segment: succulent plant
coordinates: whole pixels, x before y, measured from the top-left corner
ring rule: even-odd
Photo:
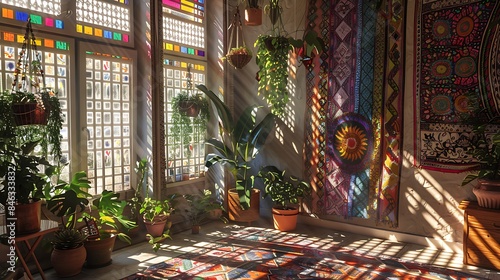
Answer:
[[[66,228],[58,230],[55,234],[54,238],[51,242],[55,249],[63,250],[67,250],[77,248],[83,245],[85,240],[87,239],[87,236],[78,230],[71,228]]]

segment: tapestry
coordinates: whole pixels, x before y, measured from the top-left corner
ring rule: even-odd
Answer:
[[[416,76],[415,87],[415,165],[423,168],[445,172],[459,172],[469,169],[475,165],[473,159],[467,153],[470,148],[468,144],[472,137],[470,120],[487,122],[499,115],[500,87],[500,28],[498,24],[500,17],[500,1],[495,0],[433,1],[427,0],[417,2],[418,13],[415,19],[416,38],[415,43],[416,57],[415,70]]]
[[[328,44],[328,51],[320,55],[319,62],[308,70],[311,75],[307,77],[308,101],[311,105],[307,120],[315,125],[306,129],[306,149],[305,154],[309,172],[316,180],[313,184],[316,196],[313,200],[314,213],[321,215],[336,215],[347,217],[373,218],[392,227],[398,227],[398,202],[401,159],[400,138],[402,131],[402,118],[404,55],[404,39],[406,2],[402,0],[381,1],[355,0],[337,1],[323,1],[321,8],[312,1],[309,10],[309,26],[328,31],[323,37]]]
[[[323,240],[304,237],[304,235],[254,227],[249,227],[236,232],[231,236],[214,241],[206,241],[195,243],[190,246],[193,250],[171,258],[163,262],[150,266],[144,270],[124,278],[121,280],[172,279],[195,279],[218,280],[253,279],[397,279],[487,279],[462,272],[382,255],[370,255],[362,251],[347,247],[342,247],[327,243]]]

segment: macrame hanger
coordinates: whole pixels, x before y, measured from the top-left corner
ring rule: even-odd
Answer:
[[[13,83],[12,84],[12,92],[19,91],[36,93],[45,88],[45,83],[44,72],[41,65],[41,59],[38,54],[36,39],[32,27],[31,20],[28,19],[26,30],[22,47],[15,70]],[[19,75],[21,75],[21,81],[19,81]]]
[[[232,30],[231,31],[230,35],[229,44],[230,48],[246,47],[246,45],[243,38],[243,32],[241,19],[240,14],[239,7],[236,7],[236,10],[231,24],[228,29]],[[235,41],[234,40],[235,45],[233,45],[233,37],[236,36]]]
[[[252,56],[251,52],[246,46],[246,44],[244,40],[242,24],[239,8],[240,7],[236,7],[232,22],[227,29],[231,32],[230,33],[228,45],[229,45],[226,56],[228,62],[236,68],[241,68],[247,64],[251,60]]]

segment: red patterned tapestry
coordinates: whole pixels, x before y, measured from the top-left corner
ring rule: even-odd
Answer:
[[[324,216],[335,215],[350,217],[371,218],[397,228],[400,166],[401,162],[400,137],[402,130],[402,123],[404,40],[406,2],[402,0],[372,1],[365,0],[321,1],[310,1],[308,18],[310,26],[321,32],[328,45],[328,52],[323,53],[309,69],[307,80],[309,112],[307,116],[306,143],[306,169],[313,180],[316,195],[313,200],[313,209],[316,214]]]
[[[467,119],[479,120],[485,122],[499,115],[500,87],[500,8],[500,2],[495,0],[471,1],[427,1],[417,2],[418,13],[415,19],[415,30],[416,34],[415,47],[416,52],[415,109],[415,164],[420,167],[445,172],[459,172],[469,169],[473,163],[468,153],[471,128],[465,124]],[[477,111],[471,111],[469,106],[473,102],[478,106]]]

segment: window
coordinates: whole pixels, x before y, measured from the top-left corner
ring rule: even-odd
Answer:
[[[171,136],[173,124],[172,119],[172,100],[175,96],[184,91],[190,91],[188,79],[193,85],[205,83],[206,67],[206,37],[204,11],[204,0],[193,1],[163,1],[164,55],[167,59],[164,60],[164,99],[166,103],[165,110],[166,130],[166,177],[167,183],[183,181],[198,178],[204,175],[205,140],[206,132],[198,126],[194,126],[192,131],[187,139]],[[192,94],[198,93],[197,88],[192,88]]]

